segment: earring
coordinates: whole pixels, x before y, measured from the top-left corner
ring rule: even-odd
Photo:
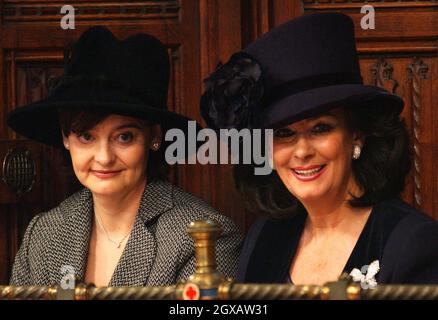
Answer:
[[[69,150],[69,145],[70,144],[66,143],[64,145],[67,150]]]
[[[359,159],[359,158],[361,154],[361,147],[358,145],[354,145],[353,152],[353,156],[352,156],[355,160]]]
[[[152,144],[151,148],[153,151],[157,151],[159,149],[160,145],[159,141],[154,141]]]

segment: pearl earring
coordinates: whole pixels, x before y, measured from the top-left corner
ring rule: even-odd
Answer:
[[[67,143],[65,143],[65,147],[68,151],[69,149],[69,144]]]
[[[361,147],[358,145],[354,145],[353,152],[353,159],[355,160],[359,159],[359,158],[361,154]]]

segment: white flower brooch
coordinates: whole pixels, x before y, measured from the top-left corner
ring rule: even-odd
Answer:
[[[364,289],[372,289],[376,287],[377,286],[377,282],[375,278],[375,275],[379,272],[380,268],[378,260],[374,260],[371,264],[362,266],[363,267],[359,270],[360,269],[355,268],[350,272],[350,276],[352,276],[353,280],[353,281],[360,282],[361,288]]]

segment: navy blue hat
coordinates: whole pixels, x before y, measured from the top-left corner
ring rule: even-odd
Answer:
[[[23,107],[16,108],[8,115],[7,124],[18,133],[24,136],[49,145],[62,148],[62,137],[57,113],[61,109],[89,108],[107,110],[115,114],[144,118],[162,125],[164,131],[170,128],[180,128],[186,132],[189,118],[169,111],[167,105],[167,98],[169,78],[169,59],[166,47],[155,37],[145,34],[137,34],[129,37],[124,40],[118,40],[106,27],[96,26],[85,31],[74,45],[65,52],[64,73],[55,89],[44,99]]]
[[[206,81],[206,90],[201,100],[201,112],[208,125],[212,127],[262,127],[271,128],[278,127],[316,115],[337,106],[352,106],[359,104],[373,105],[379,108],[401,113],[404,104],[402,99],[379,87],[364,85],[362,79],[355,45],[354,26],[350,17],[336,12],[306,15],[285,23],[273,29],[251,44],[241,52],[232,56],[228,63],[220,66]],[[243,61],[247,62],[245,68],[241,68]]]

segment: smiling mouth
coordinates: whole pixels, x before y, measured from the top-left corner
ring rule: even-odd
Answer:
[[[119,175],[119,173],[123,170],[117,171],[97,171],[91,170],[91,174],[100,179],[107,179],[115,177]]]
[[[307,170],[300,170],[292,169],[297,175],[302,176],[309,177],[314,175],[320,172],[326,165],[322,165],[321,167],[315,169]]]

